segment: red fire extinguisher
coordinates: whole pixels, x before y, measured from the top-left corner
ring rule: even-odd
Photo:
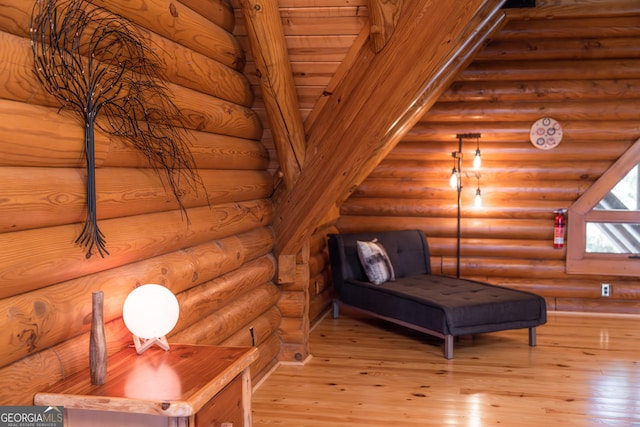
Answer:
[[[554,211],[555,215],[554,220],[554,237],[553,242],[554,248],[559,249],[564,248],[564,240],[566,224],[566,209],[558,209]]]

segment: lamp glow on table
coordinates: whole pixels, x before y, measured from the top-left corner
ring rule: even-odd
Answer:
[[[126,298],[123,307],[123,319],[127,328],[132,334],[137,353],[141,354],[153,345],[157,345],[166,351],[170,349],[166,336],[176,325],[179,315],[179,305],[176,297],[170,290],[163,286],[155,284],[147,284],[136,288]]]

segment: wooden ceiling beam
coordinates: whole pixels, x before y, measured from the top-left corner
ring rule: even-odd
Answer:
[[[246,23],[246,29],[262,91],[265,107],[278,157],[280,168],[286,187],[291,190],[297,180],[303,165],[306,147],[304,127],[299,107],[296,88],[290,63],[280,15],[277,0],[240,0],[241,9]]]
[[[371,42],[365,43],[355,59],[351,68],[330,95],[307,132],[307,147],[304,167],[295,186],[277,197],[274,224],[276,235],[276,255],[296,254],[328,211],[338,202],[345,199],[388,153],[402,137],[436,101],[462,67],[469,62],[489,34],[501,24],[504,14],[499,10],[504,0],[453,0],[445,2],[435,2],[428,0],[413,0],[404,4],[397,27],[383,50],[376,54]]]
[[[400,17],[400,13],[402,9],[403,0],[369,0],[370,36],[372,40],[375,52],[380,52],[384,47],[393,33]]]

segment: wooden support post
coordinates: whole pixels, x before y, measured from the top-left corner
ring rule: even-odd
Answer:
[[[296,255],[280,255],[278,258],[278,276],[277,280],[279,284],[286,283],[290,283],[295,281],[296,265]]]
[[[309,314],[309,242],[305,242],[299,255],[293,258],[294,264],[294,278],[287,283],[283,282],[285,277],[279,277],[278,281],[283,292],[278,303],[278,307],[283,316],[280,326],[280,335],[282,344],[278,359],[282,362],[304,363],[310,355],[309,340],[310,319]],[[291,257],[280,255],[279,260],[285,260],[290,263]]]

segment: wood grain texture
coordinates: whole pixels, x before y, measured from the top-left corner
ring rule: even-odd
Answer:
[[[5,297],[22,293],[55,283],[130,263],[132,259],[144,259],[203,243],[210,240],[248,231],[254,228],[267,225],[272,219],[272,207],[268,201],[256,201],[224,204],[210,207],[186,209],[191,223],[187,223],[181,211],[170,211],[101,221],[101,228],[108,237],[107,243],[111,254],[108,258],[93,259],[82,262],[84,255],[73,243],[81,225],[75,224],[0,234],[0,266],[0,296]]]
[[[486,158],[487,163],[497,165],[502,162],[507,166],[513,162],[535,161],[542,162],[554,161],[568,164],[571,160],[581,162],[613,161],[619,157],[619,153],[624,151],[630,147],[632,143],[628,140],[619,140],[614,136],[610,136],[606,144],[601,143],[605,138],[602,133],[588,138],[586,130],[577,135],[577,130],[574,126],[571,133],[566,136],[566,141],[575,141],[569,144],[561,144],[552,150],[531,150],[531,146],[522,143],[523,136],[507,135],[492,133],[483,138],[482,145],[483,150],[491,153],[491,159]],[[404,167],[412,167],[416,172],[420,169],[439,171],[443,168],[439,163],[444,163],[448,160],[444,154],[451,149],[451,140],[446,140],[445,135],[435,133],[428,136],[429,143],[425,144],[408,136],[380,163],[379,168],[390,170],[393,164],[400,165],[396,161],[401,160]],[[467,163],[474,154],[475,147],[467,145],[463,148]],[[613,122],[606,121],[597,123],[607,126],[612,126]],[[520,141],[509,141],[509,139],[520,139]],[[511,123],[514,128],[519,124]],[[572,149],[579,145],[579,150]],[[506,123],[498,123],[499,127]]]
[[[309,353],[302,353],[297,349],[294,350],[295,347],[301,347],[306,344],[307,340],[305,333],[308,330],[306,317],[283,317],[280,327],[279,333],[288,348],[288,352],[280,352],[286,356],[281,356],[281,360],[288,362],[300,362],[304,360]],[[288,355],[294,353],[294,358]]]
[[[146,30],[141,36],[156,52],[159,66],[166,81],[217,97],[244,106],[252,106],[253,96],[248,81],[242,73],[202,54]],[[0,42],[5,47],[0,53],[0,71],[8,77],[0,88],[0,97],[9,99],[29,101],[43,105],[57,105],[57,101],[43,91],[41,85],[37,83],[32,75],[33,59],[29,38],[4,32],[0,32]]]
[[[281,312],[283,317],[278,331],[282,344],[279,355],[279,361],[298,363],[302,362],[308,358],[310,354],[308,339],[310,325],[309,312],[310,291],[309,286],[310,277],[308,264],[309,252],[309,245],[305,244],[299,255],[299,259],[296,265],[295,279],[281,286],[281,296],[278,302],[278,308]]]
[[[144,28],[178,43],[230,67],[241,71],[245,62],[244,54],[239,44],[232,34],[181,3],[168,0],[139,0],[123,3],[104,0],[95,0],[95,4],[119,14]]]
[[[572,38],[565,39],[517,40],[495,40],[484,49],[481,55],[476,56],[476,60],[490,60],[498,55],[507,56],[512,59],[533,60],[538,58],[575,59],[614,58],[636,58],[639,54],[635,46],[635,37],[598,38],[576,39],[574,34]]]
[[[6,344],[1,347],[0,366],[4,366],[21,358],[72,339],[80,334],[86,334],[89,329],[91,291],[102,290],[106,297],[104,318],[106,323],[115,321],[121,317],[123,304],[127,296],[136,286],[147,283],[157,283],[168,287],[189,305],[190,295],[212,288],[224,291],[219,294],[209,295],[207,302],[214,309],[222,306],[218,299],[232,300],[229,295],[237,295],[239,291],[230,291],[228,287],[239,286],[244,274],[243,265],[247,262],[250,271],[256,271],[256,266],[261,267],[259,274],[267,275],[274,270],[272,259],[263,259],[273,248],[273,234],[268,228],[259,228],[245,233],[208,242],[182,250],[121,266],[90,275],[75,278],[34,291],[0,300],[0,306],[7,315],[3,320],[0,341]],[[116,339],[112,330],[107,332],[110,347]],[[180,321],[183,325],[194,321],[191,317],[183,315]],[[181,294],[192,288],[197,288],[189,293]],[[73,325],[72,329],[65,325]]]
[[[537,347],[528,347],[526,329],[463,337],[455,343],[456,359],[450,362],[441,357],[441,341],[386,323],[345,311],[336,321],[326,316],[311,332],[311,345],[314,356],[305,366],[281,366],[257,388],[253,396],[254,426],[301,425],[308,427],[380,427],[394,425],[406,427],[440,426],[449,424],[531,426],[549,425],[614,426],[622,427],[640,423],[640,418],[635,408],[638,391],[638,373],[635,367],[640,340],[636,326],[637,316],[550,314],[548,323],[537,329]]]
[[[116,13],[136,24],[143,29],[168,39],[236,70],[242,70],[245,62],[244,54],[239,44],[230,32],[180,2],[173,2],[166,0],[141,0],[125,3],[96,0],[94,4]],[[24,37],[29,37],[30,18],[32,10],[32,3],[16,0],[6,0],[0,7],[2,18],[0,22],[0,29],[12,34]]]
[[[74,409],[88,409],[138,413],[176,417],[185,417],[194,415],[202,409],[206,403],[246,369],[258,357],[256,348],[236,347],[194,346],[181,344],[173,346],[169,351],[158,349],[149,350],[144,357],[140,357],[129,349],[115,354],[112,359],[112,367],[103,386],[92,385],[86,378],[86,372],[80,372],[54,385],[47,390],[37,394],[34,398],[34,403],[38,405],[60,405]],[[149,374],[157,381],[157,387],[140,387],[140,384],[150,380]]]
[[[272,307],[248,323],[246,328],[242,328],[232,335],[219,342],[220,345],[233,346],[250,346],[256,342],[260,347],[265,346],[270,350],[260,351],[261,355],[270,355],[261,359],[258,364],[261,365],[256,369],[260,370],[266,366],[273,365],[277,351],[271,341],[274,339],[279,340],[276,333],[281,317],[276,307]],[[250,333],[249,328],[253,330],[253,335]]]
[[[377,0],[369,0],[370,36],[373,42],[374,48],[376,52],[380,52],[384,47],[392,35],[398,22],[400,13],[402,9],[402,0],[389,1]]]
[[[425,206],[424,202],[418,199],[386,198],[360,198],[352,199],[343,204],[342,211],[345,215],[354,215],[358,216],[373,215],[389,217],[422,217],[445,218],[453,213],[457,199],[450,197],[439,199],[432,199],[434,204],[440,202],[441,206]],[[523,203],[522,199],[510,200],[507,194],[501,199],[487,196],[487,203],[495,204],[500,201],[500,207],[492,208],[488,206],[483,209],[481,213],[477,213],[467,206],[473,206],[473,199],[476,187],[467,190],[463,201],[465,205],[465,217],[481,219],[488,218],[499,220],[509,220],[544,219],[548,218],[548,212],[553,210],[555,206],[568,204],[572,198],[567,197],[560,200],[525,200],[529,209],[525,212],[521,212],[519,208]],[[500,228],[497,223],[494,229]]]
[[[508,23],[499,35],[500,40],[516,40],[533,39],[537,40],[552,39],[564,39],[577,37],[600,38],[637,36],[639,31],[635,24],[637,20],[636,13],[624,6],[633,3],[626,0],[619,2],[599,2],[599,6],[612,6],[605,12],[599,7],[594,8],[585,3],[578,13],[574,12],[574,16],[547,19],[537,14],[543,10],[533,11],[528,11],[535,14],[536,19],[529,19],[518,15],[517,11],[507,11],[510,17]],[[547,3],[547,8],[552,6]],[[616,16],[617,12],[621,16]]]
[[[312,324],[316,324],[326,312],[328,308],[336,297],[336,295],[332,287],[327,287],[321,292],[314,296],[310,302],[309,311],[309,317]]]
[[[536,8],[533,12],[522,9],[519,10],[515,9],[508,12],[512,18],[533,18],[544,19],[565,18],[582,17],[590,15],[597,18],[606,17],[614,17],[640,13],[640,5],[633,0],[614,0],[610,1],[604,0],[537,0],[536,4]]]
[[[370,44],[365,45],[349,72],[349,76],[336,90],[318,118],[314,127],[308,130],[308,157],[298,185],[280,200],[278,208],[282,213],[273,222],[277,237],[277,253],[296,252],[297,245],[308,238],[313,229],[337,198],[346,197],[350,189],[360,183],[418,119],[421,114],[431,106],[440,90],[444,91],[455,67],[448,67],[452,62],[461,66],[479,41],[491,29],[484,26],[491,22],[500,4],[491,2],[477,2],[458,9],[454,3],[425,14],[428,4],[415,2],[406,5],[394,37],[383,51],[375,56]],[[376,111],[381,108],[390,108],[389,114],[372,121]],[[435,40],[446,39],[454,44],[445,49]],[[429,58],[423,62],[415,63],[418,46],[422,57]],[[428,39],[430,52],[421,51]],[[405,61],[411,62],[410,73],[404,67]],[[362,144],[352,145],[350,140],[361,140]],[[413,23],[403,25],[402,21]],[[466,42],[473,35],[472,42]]]
[[[210,344],[219,342],[231,336],[238,331],[238,327],[246,325],[246,319],[255,319],[275,305],[279,296],[279,290],[271,283],[265,283],[244,294],[232,304],[228,304],[209,315],[199,319],[198,323],[193,324],[181,330],[174,335],[173,339],[178,342],[186,342],[200,344]],[[244,331],[249,336],[248,328]]]
[[[312,2],[278,1],[280,15],[297,94],[301,117],[305,120],[317,102],[321,102],[333,88],[326,85],[331,82],[335,71],[347,58],[351,52],[357,51],[361,43],[355,40],[364,28],[368,26],[368,11],[367,0],[315,0]],[[248,52],[245,74],[251,83],[256,95],[255,105],[265,124],[265,133],[263,141],[271,153],[270,170],[275,171],[279,166],[274,143],[264,107],[259,79],[256,74],[256,68],[252,57],[243,15],[238,0],[231,0],[237,19],[234,33]],[[364,39],[368,36],[368,29]]]
[[[191,153],[194,155],[194,164],[201,170],[211,169],[220,170],[255,170],[262,171],[267,170],[269,163],[269,154],[264,146],[259,141],[205,132],[191,131],[189,143]],[[37,137],[27,142],[17,136],[11,136],[11,128],[0,128],[8,149],[0,153],[0,162],[5,162],[7,166],[43,166],[48,164],[47,159],[60,167],[75,167],[82,164],[82,148],[74,141],[68,140],[60,141],[51,137],[56,143],[60,142],[62,148],[72,151],[67,153],[52,147],[48,144],[51,140]],[[146,158],[127,141],[119,138],[108,137],[103,134],[99,134],[95,137],[106,146],[101,146],[103,151],[100,166],[109,167],[148,168],[149,164]],[[23,133],[37,132],[32,127],[28,129],[20,128]],[[64,117],[60,116],[59,120],[64,122]],[[72,159],[75,153],[78,157]]]
[[[478,131],[483,135],[483,143],[488,141],[513,142],[519,143],[528,148],[530,143],[528,139],[532,121],[509,122],[505,116],[501,116],[490,122],[480,122],[466,121],[462,123],[435,123],[418,122],[405,137],[403,141],[422,141],[427,140],[448,141],[450,144],[456,133]],[[600,141],[625,142],[629,144],[634,140],[629,134],[640,134],[640,127],[635,121],[619,120],[612,121],[563,121],[563,128],[567,139],[572,138],[583,141]],[[540,117],[542,115],[536,115],[535,119]]]
[[[182,330],[221,309],[232,304],[240,296],[268,282],[273,278],[276,266],[273,257],[265,256],[256,260],[245,263],[242,269],[233,271],[209,281],[205,282],[182,293],[178,299],[183,315],[176,326],[177,330]],[[238,331],[246,324],[246,319],[240,318],[241,324],[231,326],[234,331]]]
[[[278,363],[277,358],[280,343],[276,334],[271,334],[268,339],[259,346],[259,353],[260,357],[251,367],[251,378],[253,384],[258,384],[271,374],[271,373]]]
[[[0,7],[0,29],[5,32],[25,37],[28,37],[29,33],[31,13],[33,4],[26,2],[9,0],[1,2]]]
[[[0,125],[0,135],[3,139],[3,143],[0,147],[0,165],[13,166],[77,166],[83,164],[83,129],[79,122],[71,113],[51,108],[12,101],[0,100],[0,115],[11,115],[12,121],[3,121]],[[262,129],[259,121],[255,115],[245,116],[241,110],[231,108],[228,112],[218,108],[217,113],[194,113],[191,120],[195,127],[205,126],[209,132],[190,131],[186,139],[201,156],[195,156],[197,166],[211,166],[223,169],[233,169],[234,164],[241,165],[244,152],[249,158],[245,158],[247,165],[238,168],[259,168],[268,161],[266,150],[255,142],[249,142],[258,139]],[[126,141],[108,135],[96,129],[95,142],[97,168],[103,165],[150,167],[145,158]],[[230,123],[224,124],[216,132],[213,128],[215,122],[224,122],[225,118],[234,122],[239,127],[232,130]],[[225,166],[227,158],[233,162]],[[117,160],[106,160],[112,156]],[[224,135],[227,127],[229,135]],[[222,109],[225,104],[218,104]]]
[[[187,116],[190,148],[206,189],[194,193],[185,188],[190,223],[181,215],[146,161],[128,142],[98,132],[96,140],[102,222],[114,221],[107,232],[114,257],[89,262],[78,254],[74,243],[83,195],[83,127],[74,116],[59,108],[33,78],[29,41],[29,20],[33,2],[9,0],[0,4],[1,75],[0,90],[0,169],[3,185],[0,208],[6,221],[0,231],[0,244],[4,257],[0,271],[9,285],[0,295],[4,316],[0,348],[0,401],[4,404],[31,405],[34,393],[89,366],[90,292],[105,292],[105,329],[109,357],[131,344],[131,336],[122,323],[122,302],[136,285],[158,282],[170,288],[196,315],[186,316],[178,328],[191,328],[215,344],[225,339],[250,344],[248,330],[255,328],[256,346],[265,350],[255,368],[263,376],[275,365],[278,352],[277,324],[281,321],[276,309],[277,288],[269,284],[276,266],[271,253],[275,238],[269,226],[274,211],[268,197],[274,180],[267,170],[270,161],[268,151],[260,141],[262,129],[259,116],[249,108],[254,103],[249,81],[241,72],[245,57],[232,32],[233,12],[226,1],[211,0],[99,2],[133,20],[159,54],[167,86],[173,90],[175,102]],[[206,296],[209,315],[222,307],[228,308],[215,321],[223,326],[213,333],[211,321],[202,321],[202,305],[193,302],[201,290]],[[258,310],[248,309],[258,298]],[[220,292],[205,292],[212,287]]]
[[[433,264],[449,275],[455,266],[457,197],[448,184],[451,167],[451,152],[455,149],[457,133],[480,132],[483,164],[477,176],[471,167],[476,142],[463,145],[462,242],[462,275],[508,286],[525,287],[527,279],[536,284],[531,287],[548,298],[550,309],[626,312],[636,312],[635,296],[640,282],[618,276],[613,264],[609,264],[605,275],[601,265],[593,265],[591,276],[566,273],[567,250],[553,250],[551,243],[553,209],[567,208],[590,190],[594,184],[636,140],[640,130],[631,120],[639,106],[638,79],[638,13],[629,1],[618,2],[588,1],[541,2],[529,15],[525,10],[507,12],[507,21],[431,108],[341,207],[340,230],[421,228],[433,243]],[[564,134],[561,144],[552,150],[538,150],[529,142],[531,123],[543,116],[554,117],[562,123]],[[619,283],[626,296],[608,299],[600,297],[599,283]],[[479,185],[483,198],[483,209],[473,209],[473,198]],[[522,266],[529,262],[528,274]]]
[[[0,181],[14,181],[14,185],[0,188],[0,197],[3,201],[0,210],[0,232],[10,232],[83,222],[85,172],[80,169],[59,168],[52,170],[48,168],[33,168],[5,167],[0,169]],[[96,171],[98,212],[98,219],[104,219],[153,213],[178,209],[177,201],[167,189],[158,175],[151,169],[117,168],[101,168]],[[201,170],[200,174],[205,190],[183,187],[181,197],[185,207],[190,208],[267,198],[272,190],[272,177],[267,171],[249,171]]]
[[[33,405],[33,397],[36,392],[41,391],[71,374],[89,368],[88,352],[89,342],[89,333],[84,333],[49,348],[39,349],[30,353],[16,362],[4,367],[0,371],[3,387],[0,391],[3,403],[14,405]],[[108,357],[122,350],[132,343],[131,335],[121,321],[105,323],[105,333],[107,337]],[[29,378],[29,383],[25,384],[20,378]]]
[[[87,369],[86,350],[88,343],[87,323],[85,321],[84,333],[52,346],[47,351],[35,352],[1,369],[3,378],[31,377],[30,370],[42,363],[47,367],[39,370],[37,378],[33,378],[28,387],[23,384],[18,388],[5,388],[0,394],[2,401],[17,404],[31,404],[34,393],[42,390],[47,386],[77,371]],[[257,369],[264,369],[268,366],[273,366],[275,354],[274,344],[279,342],[275,334],[276,326],[279,321],[279,314],[272,308],[254,317],[244,317],[248,325],[226,339],[227,345],[252,345],[248,331],[249,326],[256,328],[256,344],[260,349],[259,358],[256,362]],[[122,349],[131,343],[131,336],[124,326],[120,317],[116,317],[113,321],[106,324],[106,332],[110,355]],[[114,296],[114,290],[122,290],[119,303],[112,298],[106,305],[111,315],[121,316],[118,312],[127,293],[133,288],[131,284],[136,280],[135,278],[128,283],[111,281],[115,288],[104,288],[107,296]],[[253,299],[239,298],[226,302],[226,310],[220,322],[225,322],[223,318],[231,312],[241,313],[245,309],[241,305]],[[197,264],[204,267],[208,260],[212,261],[220,257],[212,256],[213,250],[201,253]],[[180,283],[178,276],[170,271],[169,276],[157,283],[164,283],[164,279],[172,284]],[[43,335],[36,343],[37,347],[46,346],[47,335]],[[213,244],[220,253],[227,253],[229,247]],[[216,339],[211,340],[210,344],[220,344],[225,335],[221,335]],[[66,328],[66,332],[78,333],[77,329],[72,326]],[[196,264],[194,259],[182,263],[187,266]],[[208,277],[203,273],[216,274],[212,268],[209,272],[199,271],[204,277]],[[169,336],[169,342],[175,342],[173,331]],[[236,275],[240,279],[243,273],[239,270]],[[230,308],[236,304],[241,304],[237,309]],[[248,313],[255,314],[256,310],[252,309]],[[180,292],[179,288],[173,288],[174,292]],[[166,260],[170,265],[175,261]],[[195,273],[188,277],[197,277]],[[81,308],[86,312],[89,308]],[[163,268],[159,263],[158,268]]]
[[[417,217],[387,217],[379,216],[363,215],[361,216],[343,216],[335,225],[343,232],[354,232],[362,230],[383,230],[422,229],[428,237],[435,237],[456,236],[456,218],[444,217],[433,218]],[[544,239],[551,243],[553,226],[548,227],[549,221],[552,225],[552,216],[546,219],[503,219],[499,221],[489,218],[477,219],[473,218],[462,221],[461,228],[464,237],[505,239],[512,238],[518,240]],[[466,212],[470,212],[472,208],[464,208],[465,218],[469,217]],[[481,225],[488,228],[480,230]]]
[[[594,111],[599,111],[599,119],[608,121],[623,120],[632,120],[634,109],[637,105],[637,99],[601,99],[597,100],[589,100],[554,102],[550,102],[541,109],[540,101],[528,101],[510,102],[506,101],[491,105],[485,102],[476,103],[471,101],[463,103],[452,102],[435,105],[428,113],[423,116],[423,120],[437,122],[458,122],[471,115],[475,120],[489,122],[499,117],[509,116],[513,121],[531,121],[531,117],[537,117],[542,114],[552,117],[562,117],[569,121],[585,121],[592,117]]]
[[[306,150],[305,132],[300,112],[290,64],[277,2],[270,0],[241,0],[240,4],[244,18],[258,78],[262,92],[262,96],[279,159],[280,167],[286,186],[292,188],[302,169]]]
[[[302,5],[302,7],[288,7],[278,2],[282,19],[285,36],[323,36],[331,39],[337,34],[357,34],[367,21],[368,9],[364,5],[346,4],[326,6],[318,3]],[[244,36],[247,32],[245,20],[239,19],[233,33]],[[240,0],[235,3],[240,4]]]
[[[303,292],[283,292],[279,301],[278,306],[282,313],[283,317],[303,317],[306,313],[304,310],[306,306],[306,301],[304,301],[305,295]]]
[[[256,140],[260,139],[263,131],[262,124],[256,114],[249,108],[178,86],[169,87],[174,96],[173,101],[185,117],[184,126],[189,129],[214,133]]]
[[[101,385],[105,382],[107,371],[107,349],[104,322],[104,293],[101,291],[94,291],[92,294],[92,303],[89,352],[90,352],[89,360],[90,364],[90,380],[92,385]]]
[[[235,18],[232,6],[230,0],[179,0],[179,1],[229,32],[232,32],[235,24]]]
[[[402,203],[402,199],[410,200],[439,199],[446,203],[453,197],[450,191],[443,187],[442,177],[428,177],[431,183],[427,184],[419,177],[405,179],[401,188],[383,178],[370,178],[360,185],[351,198],[343,204],[343,209],[347,210],[352,203],[358,203],[359,198],[375,198],[388,204]],[[577,186],[570,180],[546,181],[535,187],[528,187],[528,180],[511,181],[498,179],[494,176],[491,180],[491,185],[494,189],[489,197],[496,201],[500,200],[507,204],[515,204],[522,200],[553,201],[561,201],[574,200],[588,188],[590,183],[586,181]],[[436,215],[441,212],[447,211],[451,208],[434,205],[422,208]],[[493,211],[492,214],[501,215],[500,209],[488,207],[478,215],[486,215],[486,211]],[[489,185],[487,177],[483,176],[483,186]],[[504,211],[505,215],[517,215],[519,212],[512,212],[508,214]],[[504,178],[508,178],[508,173],[503,173]]]
[[[165,83],[167,92],[184,116],[184,126],[189,129],[205,131],[259,140],[262,133],[262,126],[254,112],[243,105],[235,104],[233,100],[247,105],[251,104],[251,98],[246,95],[250,89],[240,74],[221,73],[212,82],[214,86],[223,86],[222,90],[208,90],[233,101],[229,101],[201,92],[198,84],[190,83],[191,89],[172,83]],[[44,91],[33,72],[33,59],[30,53],[30,45],[27,39],[0,32],[0,42],[10,47],[0,53],[1,72],[8,77],[5,84],[0,86],[0,98],[33,103],[58,109],[61,105],[54,96]],[[172,74],[197,74],[197,69],[178,70],[175,66]],[[189,59],[177,56],[176,60],[183,64],[190,64]],[[208,68],[208,63],[193,64],[195,67]]]

